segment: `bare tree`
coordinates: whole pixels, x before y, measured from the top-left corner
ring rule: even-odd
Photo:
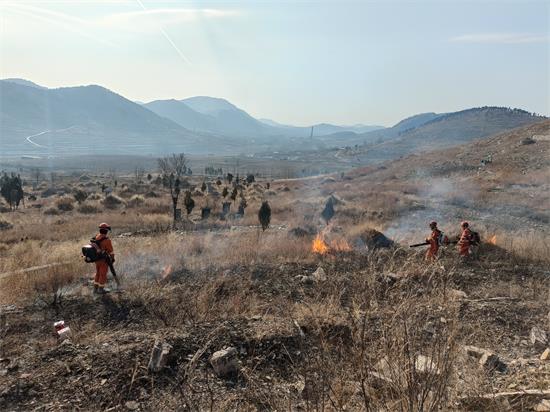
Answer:
[[[35,182],[35,186],[38,186],[43,177],[43,175],[42,171],[38,168],[33,168],[31,171],[31,177],[34,181]]]
[[[187,173],[187,160],[184,153],[180,153],[178,154],[173,154],[169,156],[158,159],[158,165],[164,185],[169,188],[173,204],[173,211],[174,225],[177,219],[177,206],[179,197],[181,190],[181,177]]]
[[[142,182],[145,174],[145,170],[144,169],[140,167],[136,167],[134,171],[134,175],[136,183]]]
[[[177,206],[180,193],[181,189],[180,188],[180,183],[181,185],[180,179],[173,174],[168,177],[168,185],[170,192],[173,204],[173,213],[174,225],[178,218],[177,211]]]
[[[162,176],[168,176],[174,174],[176,178],[180,178],[187,173],[187,159],[184,153],[177,154],[173,154],[165,157],[157,159],[159,170]]]

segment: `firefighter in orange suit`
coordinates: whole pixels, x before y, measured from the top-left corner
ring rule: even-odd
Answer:
[[[437,228],[437,222],[432,221],[429,226],[432,231],[430,235],[426,240],[429,244],[429,248],[426,253],[426,260],[433,260],[437,259],[437,256],[440,244],[440,240],[443,233]]]
[[[102,254],[104,257],[96,262],[96,272],[94,282],[94,293],[105,293],[105,287],[107,283],[107,274],[109,270],[109,265],[106,259],[110,259],[112,263],[115,261],[113,248],[111,240],[107,235],[111,228],[107,223],[101,223],[99,226],[99,231],[94,240],[101,250]]]
[[[470,247],[473,243],[473,236],[471,231],[469,228],[469,223],[464,220],[461,224],[462,231],[458,243],[458,247],[460,256],[467,257],[470,255]]]

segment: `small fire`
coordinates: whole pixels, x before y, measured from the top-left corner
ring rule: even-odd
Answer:
[[[324,239],[324,235],[320,233],[316,235],[316,236],[312,243],[312,252],[322,255],[329,253],[330,251],[335,252],[345,252],[353,250],[345,238],[339,238],[335,239],[328,244]]]
[[[493,235],[492,237],[488,239],[488,243],[494,245],[498,244],[497,243],[497,239],[496,235]]]
[[[312,251],[315,253],[323,255],[327,253],[328,253],[329,248],[327,244],[324,240],[322,236],[318,233],[312,243]]]

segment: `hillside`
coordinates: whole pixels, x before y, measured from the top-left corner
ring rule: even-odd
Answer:
[[[274,135],[279,134],[276,129],[266,125],[255,119],[243,110],[230,103],[225,99],[202,96],[198,96],[180,100],[183,103],[195,111],[214,119],[212,129],[217,131],[226,135],[234,135],[250,137],[257,136]]]
[[[236,216],[236,204],[231,202],[229,214],[221,218],[226,180],[217,185],[217,177],[206,178],[208,190],[202,192],[203,176],[187,177],[196,206],[182,221],[172,226],[170,192],[153,180],[137,184],[133,176],[119,176],[119,185],[112,190],[121,203],[106,209],[108,197],[97,188],[101,184],[111,185],[113,177],[105,174],[60,177],[55,184],[25,185],[28,201],[17,213],[2,213],[3,224],[0,233],[0,308],[3,314],[0,371],[0,410],[181,410],[420,410],[469,411],[538,410],[542,400],[550,398],[548,349],[548,225],[547,221],[550,121],[544,121],[450,149],[435,151],[341,174],[304,179],[261,179],[239,188],[248,205],[243,216]],[[112,222],[117,271],[124,291],[117,290],[109,274],[111,294],[93,295],[88,266],[74,249],[88,240],[100,221]],[[434,219],[452,240],[462,219],[468,219],[483,239],[469,259],[458,258],[455,245],[443,247],[438,262],[425,262],[423,248],[408,248],[408,242],[421,242],[429,232],[427,224]],[[264,232],[258,227],[258,210],[265,199],[271,204],[272,222]],[[214,353],[232,347],[226,372],[215,367]],[[57,338],[52,324],[62,319],[72,332],[68,341]],[[334,216],[328,225],[320,218],[328,198],[334,205]],[[164,362],[150,362],[155,345],[165,348]],[[78,189],[90,194],[80,205],[69,194]],[[313,251],[319,239],[327,246],[324,252]],[[395,242],[382,245],[375,240],[383,235]],[[204,219],[201,208],[212,207],[211,215]],[[18,269],[39,266],[21,274]],[[65,196],[48,196],[52,190]]]
[[[56,153],[85,154],[107,152],[128,153],[155,153],[176,150],[207,152],[209,143],[221,143],[214,138],[205,144],[203,137],[193,133],[170,120],[159,116],[147,109],[107,89],[97,85],[51,89],[41,89],[6,81],[0,81],[0,131],[4,153],[25,154]]]
[[[204,131],[219,132],[216,119],[210,115],[201,113],[192,109],[182,101],[172,99],[170,100],[158,100],[143,104],[143,106],[162,117],[169,119],[182,126],[190,130],[199,130]]]
[[[32,87],[39,89],[48,89],[45,87],[37,84],[31,81],[25,79],[15,78],[7,78],[1,80],[5,81],[25,86]]]
[[[426,223],[432,220],[441,221],[444,230],[456,231],[458,222],[463,219],[472,220],[481,231],[491,233],[498,231],[519,231],[524,234],[531,232],[542,234],[549,233],[550,214],[547,206],[550,202],[550,186],[548,179],[550,172],[550,121],[546,120],[452,148],[415,154],[380,165],[354,170],[347,178],[360,194],[354,196],[359,204],[374,191],[380,196],[399,197],[399,204],[412,206],[399,211],[391,222],[384,223],[384,216],[376,217],[392,235],[401,237],[424,232]],[[345,199],[351,192],[335,184],[326,187]]]
[[[310,137],[312,126],[315,139],[338,133],[350,132],[357,133],[363,133],[384,128],[380,126],[359,125],[343,126],[321,123],[306,127],[300,127],[281,124],[268,119],[255,119],[243,110],[224,99],[204,96],[198,96],[180,100],[157,100],[143,105],[158,115],[169,119],[188,129],[213,133],[230,136],[251,137],[270,137],[299,138]],[[281,146],[285,146],[284,141]]]
[[[478,139],[484,138],[496,133],[531,124],[544,120],[544,117],[534,115],[523,110],[498,107],[481,107],[445,114],[434,117],[421,115],[423,120],[419,124],[415,120],[416,127],[408,128],[411,123],[407,119],[391,128],[364,134],[359,137],[367,139],[367,142],[347,155],[366,164],[393,159],[412,153],[417,153],[433,149],[457,146]],[[404,124],[406,128],[402,131]]]

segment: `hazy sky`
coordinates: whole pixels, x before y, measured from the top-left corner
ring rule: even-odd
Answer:
[[[236,1],[68,0],[14,1],[0,0],[0,78],[21,77],[49,87],[89,84],[100,84],[131,99],[143,101],[204,95],[226,98],[255,116],[298,125],[326,122],[345,124],[360,123],[390,125],[409,115],[429,111],[444,112],[485,105],[496,105],[518,107],[548,115],[550,111],[550,1]]]

